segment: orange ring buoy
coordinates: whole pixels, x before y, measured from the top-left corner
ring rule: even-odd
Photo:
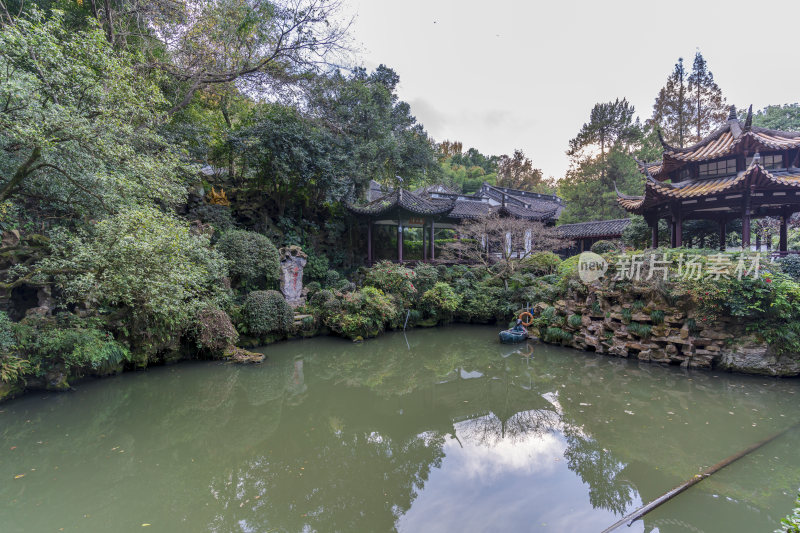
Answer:
[[[527,327],[532,325],[534,317],[531,313],[526,311],[521,313],[518,318],[523,321],[522,322],[522,326],[523,325]],[[526,322],[523,318],[526,314],[529,318],[530,319]]]

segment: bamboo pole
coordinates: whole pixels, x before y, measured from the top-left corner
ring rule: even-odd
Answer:
[[[799,424],[795,424],[756,443],[710,467],[701,473],[694,476],[685,482],[645,505],[632,512],[601,532],[604,533],[609,533],[615,530],[624,524],[630,527],[632,523],[686,490],[691,487],[709,477],[720,470],[743,457],[769,443],[798,425]]]

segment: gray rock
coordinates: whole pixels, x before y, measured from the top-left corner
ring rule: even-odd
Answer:
[[[753,374],[776,376],[795,376],[800,375],[800,356],[794,355],[778,355],[768,346],[750,337],[743,342],[734,346],[723,348],[719,360],[718,367],[727,370]]]

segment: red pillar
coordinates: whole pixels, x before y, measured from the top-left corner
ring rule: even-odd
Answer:
[[[682,247],[682,220],[679,212],[675,220],[675,247]]]
[[[651,232],[651,248],[656,249],[659,245],[659,238],[658,219],[656,219],[650,224]]]
[[[430,240],[430,259],[432,262],[435,258],[435,222],[431,219]]]
[[[422,232],[422,259],[424,263],[427,260],[426,233],[426,225],[423,221]]]
[[[788,220],[789,216],[785,213],[784,213],[780,220],[779,248],[779,252],[785,253],[788,249]]]
[[[401,263],[403,262],[403,230],[402,221],[398,218],[397,235],[397,242],[398,262]]]
[[[751,239],[751,234],[750,219],[751,215],[749,197],[747,197],[743,207],[742,214],[742,248],[749,251]]]
[[[367,261],[369,267],[373,264],[372,239],[372,230],[373,224],[371,220],[369,220],[367,228]]]

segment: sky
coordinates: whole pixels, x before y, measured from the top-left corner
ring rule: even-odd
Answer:
[[[382,63],[394,69],[400,76],[399,94],[435,140],[461,140],[465,149],[475,147],[485,154],[509,154],[519,147],[546,176],[562,177],[569,166],[568,141],[576,135],[595,103],[626,97],[643,120],[650,117],[654,100],[680,56],[690,69],[696,50],[700,50],[728,102],[739,106],[753,104],[754,108],[800,101],[800,53],[796,26],[800,13],[800,0],[719,1],[715,0],[553,1],[471,0],[345,0],[344,13],[355,16],[352,33],[358,61],[370,70]]]

